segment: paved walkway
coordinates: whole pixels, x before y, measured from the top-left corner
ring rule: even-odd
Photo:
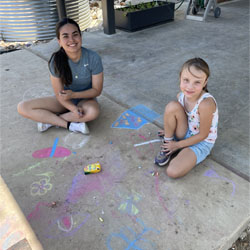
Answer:
[[[104,93],[99,99],[102,108],[101,117],[89,124],[91,132],[90,136],[71,133],[63,129],[51,128],[45,133],[38,133],[34,122],[24,119],[17,114],[16,106],[19,101],[52,94],[46,60],[56,47],[55,41],[20,51],[1,55],[1,174],[30,223],[38,238],[46,250],[67,249],[109,249],[117,250],[132,249],[187,250],[220,249],[227,250],[245,228],[250,219],[249,210],[249,182],[228,169],[232,169],[245,177],[249,176],[248,139],[248,80],[248,46],[245,37],[246,33],[247,1],[239,1],[222,5],[222,18],[215,19],[211,16],[206,23],[202,23],[184,20],[182,11],[178,14],[175,21],[135,33],[126,33],[118,30],[116,35],[106,36],[100,31],[92,33],[84,33],[83,44],[101,53],[105,69],[105,84]],[[220,109],[220,117],[219,139],[211,156],[182,179],[172,180],[164,174],[165,169],[156,167],[152,162],[160,146],[159,142],[148,142],[157,139],[156,132],[162,125],[162,115],[165,104],[176,95],[178,88],[178,71],[182,63],[188,58],[194,55],[204,57],[211,66],[212,75],[208,88],[217,99]],[[101,164],[102,172],[95,175],[83,175],[83,167],[98,160]],[[141,114],[130,112],[132,107]],[[143,121],[146,115],[151,122]]]

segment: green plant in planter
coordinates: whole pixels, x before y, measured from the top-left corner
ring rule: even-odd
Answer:
[[[175,4],[170,2],[158,0],[151,0],[151,2],[144,3],[140,3],[136,5],[132,5],[130,2],[130,5],[126,7],[115,9],[115,19],[116,27],[131,32],[141,29],[164,22],[170,21],[174,21],[174,8]]]
[[[160,2],[158,3],[157,1],[153,1],[153,2],[140,3],[136,5],[132,5],[130,1],[129,6],[122,8],[119,9],[119,10],[124,12],[124,16],[127,16],[128,13],[142,10],[149,9],[159,6],[163,5],[166,3],[164,2]]]

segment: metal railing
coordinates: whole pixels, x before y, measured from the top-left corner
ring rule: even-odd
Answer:
[[[58,21],[58,15],[56,3],[56,0],[12,0],[8,1],[0,0],[0,20],[1,40],[8,41],[25,41],[44,40],[51,39],[55,37],[55,26]],[[89,25],[91,21],[90,15],[89,0],[66,0],[65,4],[67,16],[75,20],[80,26],[81,30],[85,30]]]

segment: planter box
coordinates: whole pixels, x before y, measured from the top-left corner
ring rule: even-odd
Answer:
[[[123,29],[126,31],[128,31],[132,32],[146,27],[165,22],[174,20],[174,12],[175,4],[166,2],[158,1],[159,5],[158,6],[147,9],[134,11],[135,12],[130,12],[126,13],[126,9],[130,8],[128,7],[121,8],[119,9],[115,9],[115,24],[116,28]]]

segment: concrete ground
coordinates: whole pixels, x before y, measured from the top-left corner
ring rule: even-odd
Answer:
[[[138,249],[181,250],[228,249],[250,221],[249,204],[249,95],[249,23],[245,21],[249,17],[248,0],[241,0],[221,5],[222,15],[216,20],[211,14],[206,22],[189,21],[184,19],[184,9],[177,11],[175,21],[132,33],[117,30],[116,35],[108,36],[101,31],[83,34],[83,45],[96,51],[102,56],[105,70],[105,80],[103,93],[99,100],[102,110],[100,117],[89,124],[91,134],[87,136],[71,133],[61,128],[52,128],[42,134],[37,132],[35,123],[18,116],[16,106],[19,101],[52,94],[47,66],[47,59],[57,47],[56,41],[32,47],[28,50],[23,50],[1,55],[1,174],[30,223],[44,248],[49,250],[64,249],[108,250]],[[212,74],[209,83],[209,90],[217,100],[220,114],[219,137],[211,155],[183,178],[176,180],[171,179],[165,175],[165,168],[159,168],[153,164],[154,157],[159,150],[160,142],[135,146],[141,143],[157,139],[157,130],[163,126],[162,114],[166,103],[174,98],[178,90],[178,72],[183,61],[195,56],[203,57],[210,66]],[[83,166],[99,161],[103,171],[94,175],[83,175]],[[151,110],[141,116],[126,110],[141,104]],[[147,117],[155,111],[159,116],[137,129],[132,129],[143,122],[143,118]],[[124,128],[117,128],[117,119],[121,116]]]

